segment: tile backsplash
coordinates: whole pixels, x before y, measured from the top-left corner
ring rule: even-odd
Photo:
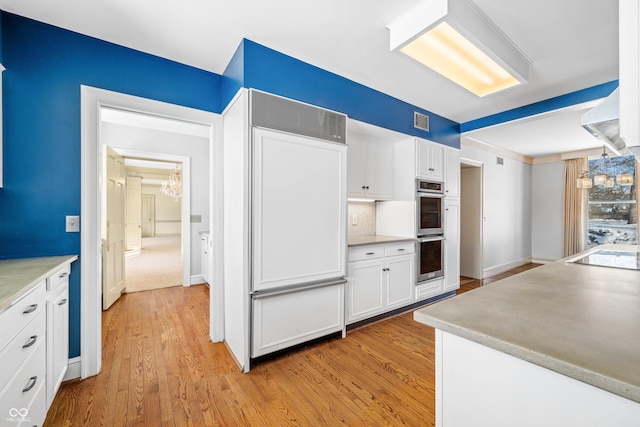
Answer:
[[[361,236],[376,235],[376,203],[358,202],[348,202],[348,236]],[[353,221],[352,221],[354,214],[357,218],[357,225],[353,225]]]

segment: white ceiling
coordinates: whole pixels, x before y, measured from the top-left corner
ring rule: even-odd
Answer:
[[[400,54],[389,52],[387,24],[415,4],[418,0],[327,0],[311,2],[296,0],[240,0],[236,1],[178,0],[0,0],[0,9],[217,73],[221,74],[243,37],[461,123],[613,80],[618,79],[618,0],[473,0],[532,61],[529,83],[497,94],[479,98]]]

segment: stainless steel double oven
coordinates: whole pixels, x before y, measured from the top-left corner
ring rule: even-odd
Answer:
[[[443,276],[444,246],[445,242],[443,237],[444,229],[444,184],[440,182],[417,179],[416,183],[417,233],[418,244],[417,249],[417,284]]]

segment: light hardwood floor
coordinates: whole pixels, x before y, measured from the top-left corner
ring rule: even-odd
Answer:
[[[224,345],[211,343],[208,336],[209,292],[205,285],[186,287],[174,287],[125,295],[103,314],[103,363],[101,373],[93,378],[64,382],[49,411],[45,426],[331,426],[335,425],[366,426],[391,425],[434,426],[434,330],[413,320],[412,313],[403,314],[350,332],[345,339],[335,339],[308,346],[257,365],[247,374],[240,373]],[[482,281],[464,278],[460,293],[480,286]],[[531,264],[502,275],[513,274],[538,265]]]

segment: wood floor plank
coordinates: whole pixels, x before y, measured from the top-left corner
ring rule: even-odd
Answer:
[[[413,320],[413,313],[407,313],[351,331],[345,339],[333,339],[301,348],[254,366],[249,374],[241,374],[224,344],[211,342],[209,336],[209,289],[203,285],[176,287],[126,294],[103,314],[103,342],[102,371],[95,377],[63,383],[49,411],[45,426],[198,426],[378,426],[433,426],[435,419],[435,377],[434,330]],[[458,293],[462,293],[492,282],[493,278],[481,280],[465,278]],[[513,269],[512,274],[538,266],[532,264]]]

